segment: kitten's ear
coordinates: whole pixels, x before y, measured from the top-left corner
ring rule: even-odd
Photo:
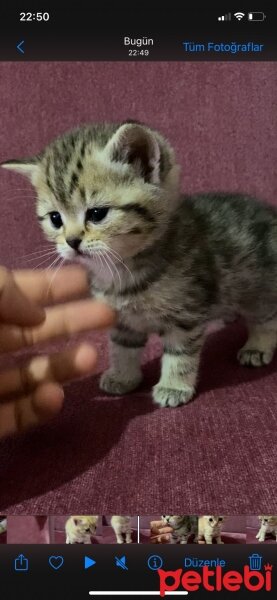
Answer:
[[[160,182],[160,150],[158,142],[154,134],[149,130],[138,124],[123,124],[116,132],[106,146],[106,150],[110,160],[123,163],[131,164],[139,176],[143,177],[146,182],[156,184]]]
[[[75,526],[78,526],[81,522],[81,520],[76,518],[74,518],[74,522]]]
[[[40,169],[39,160],[35,158],[31,158],[29,159],[24,159],[20,160],[14,159],[3,162],[0,166],[6,169],[14,171],[24,175],[32,181],[35,175],[39,173]]]

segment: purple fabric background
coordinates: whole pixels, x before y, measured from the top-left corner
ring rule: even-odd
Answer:
[[[48,519],[43,522],[38,521],[36,517],[32,516],[20,516],[8,516],[7,533],[7,543],[12,544],[22,543],[31,544],[33,543],[38,544],[42,544],[49,543],[49,538],[50,524]]]
[[[276,483],[272,474],[276,466],[276,437],[277,359],[267,368],[252,371],[237,365],[236,352],[245,340],[245,329],[239,326],[230,326],[208,338],[202,358],[199,388],[196,399],[187,406],[176,409],[156,410],[151,402],[150,389],[158,378],[160,345],[155,337],[151,340],[144,355],[145,382],[131,397],[113,398],[103,396],[98,387],[98,375],[107,365],[106,334],[88,336],[97,346],[100,357],[96,376],[67,386],[65,407],[61,415],[50,424],[19,439],[0,443],[0,510],[11,513],[115,513],[123,514],[179,512],[190,514],[249,514],[277,511]],[[29,155],[38,151],[56,135],[73,126],[89,121],[139,119],[157,128],[171,140],[181,164],[183,188],[186,192],[217,190],[241,190],[261,196],[265,200],[276,204],[276,65],[269,63],[22,63],[0,63],[0,89],[1,95],[0,160]],[[35,220],[31,187],[19,176],[4,171],[0,173],[1,215],[0,263],[10,267],[36,266],[38,262],[26,262],[24,255],[36,251],[44,241]]]

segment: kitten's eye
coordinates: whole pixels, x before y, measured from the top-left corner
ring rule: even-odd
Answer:
[[[213,520],[213,518],[209,518],[209,522],[212,522]]]
[[[221,517],[220,516],[219,521],[222,521],[224,519]]]
[[[268,519],[264,519],[265,522],[268,522]]]
[[[56,211],[54,211],[49,213],[50,219],[55,228],[58,229],[61,227],[62,227],[63,223],[60,213]]]
[[[88,209],[86,212],[86,220],[95,223],[97,223],[103,220],[106,216],[109,210],[109,207],[98,207],[100,208],[94,207],[96,208]]]
[[[85,532],[90,532],[90,528],[86,528],[88,529],[85,529]]]

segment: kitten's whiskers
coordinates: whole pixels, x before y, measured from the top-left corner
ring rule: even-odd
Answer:
[[[112,254],[115,259],[119,261],[124,268],[125,268],[132,278],[134,284],[135,286],[136,282],[133,274],[128,267],[120,255],[114,250],[107,246],[107,250]]]
[[[104,261],[108,268],[112,276],[112,283],[114,280],[114,274],[107,260],[107,258],[104,253],[102,253],[102,257],[104,260]]]
[[[46,272],[50,270],[57,262],[58,264],[58,261],[62,258],[59,254],[50,265],[46,268]]]
[[[54,269],[54,272],[49,284],[46,294],[46,298],[48,296],[52,285],[53,285],[54,281],[55,278],[58,272],[66,261],[67,260],[60,256],[57,257],[58,261],[60,258],[61,262],[58,264],[57,268]],[[47,271],[54,265],[56,261],[49,266],[51,267],[48,267]]]
[[[34,252],[29,253],[25,255],[20,256],[19,258],[23,258],[21,259],[28,258],[30,256],[39,254],[45,252],[47,251],[45,250],[52,250],[57,247],[56,246],[54,243],[52,247],[48,245],[42,246],[41,249]]]
[[[114,267],[117,273],[119,280],[119,286],[120,292],[122,288],[122,284],[120,274],[116,266],[108,252],[108,250],[106,250],[106,254],[105,252],[106,257]]]
[[[46,258],[44,258],[44,260],[33,268],[33,270],[35,270],[42,266],[43,265],[48,263],[46,262],[50,261],[48,260],[53,258],[52,254],[48,254]],[[43,257],[38,257],[41,258]]]
[[[56,250],[52,250],[49,252],[45,253],[45,250],[43,254],[39,254],[38,256],[34,256],[31,258],[23,261],[27,263],[32,262],[36,260],[39,260],[46,257],[50,258],[54,255],[52,254],[56,254]]]
[[[100,272],[101,274],[103,265],[101,259],[101,255],[98,253],[95,254],[95,255],[97,259],[97,262],[99,258],[100,265],[100,269],[99,274]]]

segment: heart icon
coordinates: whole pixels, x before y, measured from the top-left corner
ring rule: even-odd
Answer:
[[[49,564],[54,570],[58,570],[59,569],[63,566],[64,562],[64,560],[63,556],[55,556],[53,555],[49,557]]]

